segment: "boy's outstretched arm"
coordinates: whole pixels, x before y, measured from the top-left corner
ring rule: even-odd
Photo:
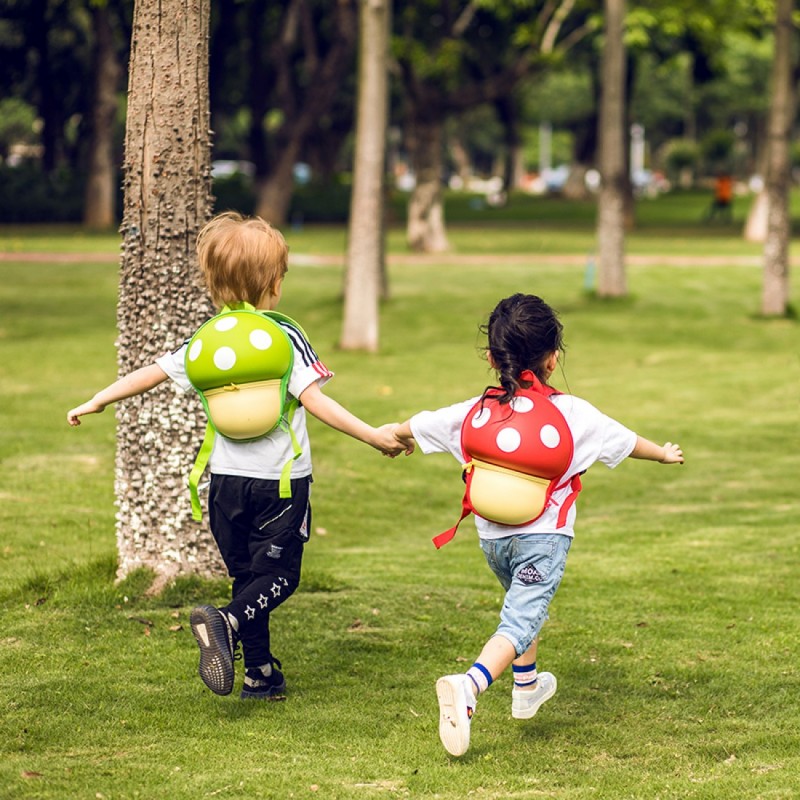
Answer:
[[[167,379],[167,374],[156,364],[152,364],[134,371],[116,381],[100,391],[90,400],[67,412],[67,421],[72,426],[77,426],[81,424],[80,417],[87,414],[100,413],[109,405],[126,398],[141,394],[154,388]]]
[[[366,443],[386,454],[393,457],[407,449],[394,437],[394,430],[397,426],[392,423],[376,428],[366,423],[321,391],[319,386],[316,382],[309,385],[302,393],[299,398],[303,406],[314,416],[325,424],[358,440]]]
[[[661,446],[656,444],[638,435],[636,444],[629,457],[655,461],[666,464],[684,463],[684,459],[682,450],[678,444],[668,442]]]

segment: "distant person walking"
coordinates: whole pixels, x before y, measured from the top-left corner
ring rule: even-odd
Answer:
[[[715,179],[713,200],[705,216],[705,221],[710,221],[718,217],[728,222],[732,221],[733,180],[731,176],[726,173],[720,173]]]

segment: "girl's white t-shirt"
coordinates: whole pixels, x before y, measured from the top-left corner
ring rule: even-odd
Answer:
[[[610,468],[615,467],[633,452],[637,439],[637,434],[601,412],[585,400],[573,395],[552,395],[551,400],[565,417],[573,438],[574,446],[573,458],[565,478],[585,471],[596,462],[600,461]],[[425,454],[447,451],[463,464],[463,454],[461,448],[461,427],[468,413],[480,398],[475,398],[433,411],[423,411],[412,417],[410,423],[412,432],[421,451]],[[556,526],[561,505],[571,492],[572,488],[568,485],[553,493],[551,503],[540,517],[529,525],[507,526],[492,522],[475,514],[475,524],[481,539],[496,539],[518,534],[537,533],[557,533],[573,537],[576,514],[576,504],[572,505],[567,515],[566,524],[560,528]]]
[[[279,480],[283,466],[294,456],[290,434],[278,428],[269,435],[253,441],[238,442],[217,434],[209,461],[209,470],[212,474],[229,475],[270,480]],[[297,398],[315,381],[321,386],[334,375],[321,361],[306,338],[295,327],[280,323],[291,341],[294,353],[293,367],[288,383],[288,393]],[[297,478],[309,476],[312,471],[311,449],[306,424],[306,410],[300,405],[293,416],[292,427],[302,451],[301,456],[292,464],[291,478]],[[180,348],[156,359],[156,363],[186,392],[194,391],[185,371],[185,356],[188,340]]]

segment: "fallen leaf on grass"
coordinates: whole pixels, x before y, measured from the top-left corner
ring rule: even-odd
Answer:
[[[25,770],[21,772],[21,777],[28,779],[33,778],[38,778],[43,777],[43,774],[38,772]]]

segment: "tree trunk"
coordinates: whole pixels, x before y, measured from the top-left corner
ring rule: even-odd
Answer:
[[[388,110],[388,66],[390,8],[387,0],[360,0],[360,55],[358,75],[358,99],[353,184],[350,213],[343,328],[340,346],[347,350],[378,351],[379,323],[378,309],[385,249],[384,215],[383,211]]]
[[[409,202],[407,229],[407,240],[411,250],[431,253],[448,251],[449,245],[445,228],[442,195],[442,161],[443,123],[441,119],[416,119],[412,121],[409,139],[410,162],[416,178],[416,183]]]
[[[794,33],[792,18],[795,0],[778,0],[776,10],[775,49],[772,78],[772,97],[769,116],[767,168],[766,177],[767,211],[767,233],[764,245],[764,266],[761,310],[764,315],[781,316],[787,313],[789,301],[789,261],[788,256],[790,232],[789,193],[789,178],[791,169],[789,140],[795,112],[794,89],[792,81],[793,67],[792,48]]]
[[[502,174],[503,180],[503,188],[506,192],[517,189],[521,186],[524,172],[524,167],[518,108],[516,98],[512,92],[499,98],[495,105],[496,110],[503,127],[505,149]]]
[[[107,5],[92,6],[93,27],[95,39],[94,68],[94,92],[91,127],[91,133],[83,218],[84,226],[95,229],[109,228],[116,223],[116,174],[113,149],[114,125],[117,109],[117,92],[121,70],[117,61]]]
[[[124,168],[123,244],[118,315],[118,360],[120,375],[151,362],[169,347],[179,345],[213,312],[208,298],[198,284],[195,248],[196,235],[210,215],[210,141],[208,95],[208,34],[209,0],[137,0],[134,10]],[[179,573],[211,574],[220,568],[217,550],[208,533],[192,521],[186,481],[206,423],[198,400],[166,383],[154,391],[119,403],[116,464],[117,532],[120,579],[139,567],[149,567],[157,573],[157,583]]]
[[[598,239],[598,295],[602,297],[621,297],[627,294],[624,257],[625,219],[626,165],[624,122],[625,118],[624,88],[625,84],[625,53],[623,41],[623,28],[625,9],[625,0],[604,0],[606,36],[603,55],[600,115],[600,169],[602,180],[599,196],[597,233]]]
[[[31,47],[36,57],[36,87],[39,95],[37,109],[42,122],[41,136],[42,148],[42,166],[45,173],[49,175],[54,172],[60,161],[61,142],[63,137],[62,122],[54,91],[54,82],[52,78],[52,60],[50,54],[49,32],[51,23],[47,0],[34,0],[30,5],[30,19],[35,21],[31,28]]]
[[[276,153],[276,159],[272,169],[264,176],[258,179],[256,184],[257,199],[256,214],[275,227],[280,228],[286,224],[292,199],[294,184],[294,165],[298,157],[301,143],[295,139]]]

